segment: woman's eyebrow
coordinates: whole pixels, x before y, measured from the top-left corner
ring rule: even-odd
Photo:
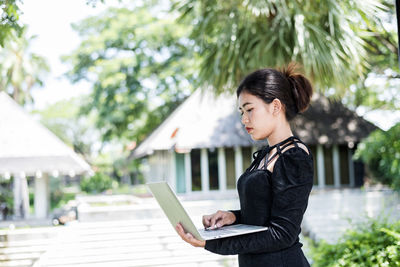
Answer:
[[[241,109],[245,107],[245,106],[253,103],[247,102],[243,104],[241,108],[240,106],[239,109]]]

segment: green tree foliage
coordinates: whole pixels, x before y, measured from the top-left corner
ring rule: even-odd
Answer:
[[[113,188],[113,186],[117,187],[117,182],[112,180],[107,174],[102,173],[98,172],[94,176],[85,178],[81,181],[80,186],[82,191],[89,193],[101,193],[109,189]]]
[[[305,72],[314,82],[317,88],[323,92],[334,86],[337,95],[343,95],[349,86],[365,78],[366,74],[375,68],[388,67],[387,63],[396,61],[396,38],[384,28],[382,15],[389,13],[394,5],[372,0],[320,1],[276,0],[271,1],[255,0],[218,1],[212,0],[186,0],[184,1],[175,1],[173,8],[181,11],[181,20],[193,25],[191,36],[198,47],[201,58],[199,81],[201,84],[208,83],[219,91],[234,88],[244,75],[257,68],[264,67],[284,66],[290,61],[300,62],[304,67]]]
[[[396,14],[395,1],[389,0],[382,0],[374,2],[373,4],[379,5],[380,2],[384,7],[384,12],[380,12],[376,13],[376,16],[370,16],[369,18],[365,18],[363,24],[359,25],[361,31],[360,33],[366,45],[369,66],[368,70],[380,74],[387,69],[393,69],[398,73],[394,75],[392,74],[387,75],[387,78],[400,78],[400,74],[398,58],[398,52],[397,48],[398,42],[397,37]]]
[[[40,115],[41,123],[47,127],[51,131],[65,143],[73,148],[75,152],[81,154],[89,163],[93,163],[93,155],[97,153],[95,146],[96,142],[98,142],[100,135],[99,131],[95,127],[95,120],[96,118],[93,113],[83,117],[79,112],[79,108],[85,100],[85,95],[81,98],[74,98],[67,100],[62,100],[48,106],[42,110],[37,110],[32,113]]]
[[[398,89],[400,85],[400,73],[398,61],[397,38],[397,31],[395,10],[394,1],[388,0],[382,0],[383,5],[387,7],[387,11],[379,13],[379,20],[362,27],[365,30],[362,35],[365,42],[367,51],[369,68],[369,73],[366,80],[360,79],[345,94],[346,104],[350,107],[355,108],[359,106],[363,106],[368,110],[380,109],[391,110],[396,110],[400,109],[400,100],[397,96],[399,92]]]
[[[14,203],[13,192],[13,177],[9,177],[11,178],[9,179],[0,178],[0,210],[4,209],[6,206],[7,212],[9,215],[13,214]],[[0,212],[0,218],[2,218],[2,214]]]
[[[42,85],[42,79],[49,72],[49,67],[45,59],[39,55],[34,53],[30,49],[30,45],[36,36],[27,36],[27,28],[25,25],[19,33],[13,31],[5,42],[3,48],[0,47],[0,91],[5,91],[17,102],[23,105],[26,103],[33,102],[33,99],[31,95],[31,89],[37,85]]]
[[[371,73],[365,82],[365,86],[356,88],[355,86],[352,86],[350,90],[345,94],[346,102],[347,106],[354,109],[359,106],[363,106],[367,111],[371,111],[376,109],[389,110],[400,110],[400,98],[398,97],[400,85],[400,79],[395,77],[396,73],[390,70],[385,71],[388,74],[381,74]]]
[[[50,180],[49,178],[50,186],[50,210],[52,211],[57,208],[59,208],[65,205],[71,200],[75,199],[75,197],[76,193],[72,192],[66,192],[65,188],[62,184],[62,179],[55,178],[51,178]],[[32,199],[33,201],[34,200],[34,194],[32,191]],[[32,201],[30,206],[34,205]]]
[[[16,32],[21,32],[22,26],[18,23],[19,17],[21,12],[18,5],[19,0],[0,0],[0,47],[4,45],[5,41]]]
[[[376,130],[367,137],[363,142],[359,144],[355,156],[356,159],[360,159],[367,164],[368,168],[376,180],[389,185],[395,189],[400,191],[400,138],[399,140],[400,132],[400,123],[398,123],[386,131]]]
[[[100,139],[100,132],[95,127],[96,116],[92,113],[85,116],[78,111],[83,102],[87,102],[87,95],[79,98],[74,98],[67,100],[63,100],[49,106],[42,110],[32,112],[39,115],[42,123],[65,143],[73,148],[75,152],[81,154],[85,159],[97,172],[106,174],[118,181],[128,183],[137,183],[142,181],[137,171],[138,168],[137,163],[127,159],[129,155],[130,149],[121,145],[119,141],[108,142],[106,150],[101,148]],[[55,196],[63,196],[64,192],[55,189],[54,192],[58,192]]]
[[[365,224],[361,224],[354,230],[347,231],[337,244],[328,244],[325,242],[321,242],[311,249],[311,255],[313,262],[313,266],[318,267],[343,267],[370,266],[377,266],[381,267],[388,266],[400,266],[400,221],[393,223],[372,220]]]
[[[110,8],[99,16],[86,19],[73,27],[83,39],[81,45],[69,56],[65,57],[66,61],[72,64],[72,69],[67,76],[73,81],[86,79],[93,83],[93,91],[90,100],[82,110],[85,115],[95,111],[98,116],[96,126],[102,130],[101,135],[105,141],[115,138],[140,141],[157,125],[193,90],[192,83],[196,63],[195,55],[190,48],[190,40],[186,38],[188,28],[174,23],[174,17],[162,11],[159,6],[138,6],[132,4],[131,8]]]

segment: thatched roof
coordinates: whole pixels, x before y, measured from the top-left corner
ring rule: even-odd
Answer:
[[[305,143],[310,144],[356,144],[369,135],[374,130],[378,128],[378,127],[359,116],[354,112],[344,106],[341,102],[328,99],[327,98],[316,94],[313,98],[312,102],[308,110],[295,118],[291,124],[294,131]]]
[[[90,166],[69,147],[65,144],[49,130],[36,121],[21,107],[4,92],[0,92],[0,175],[7,173],[11,174],[16,173],[24,173],[28,175],[36,174],[36,172],[49,173],[57,172],[63,174],[90,172]]]
[[[134,150],[131,156],[136,159],[151,154],[157,150],[188,150],[196,148],[207,148],[261,145],[266,142],[254,142],[247,133],[241,123],[238,109],[236,96],[229,94],[224,94],[216,97],[211,93],[197,90],[180,106],[146,139]],[[307,144],[345,144],[358,142],[369,134],[376,127],[345,107],[339,102],[333,102],[316,94],[310,107],[305,113],[298,116],[292,121],[292,128],[295,134]]]

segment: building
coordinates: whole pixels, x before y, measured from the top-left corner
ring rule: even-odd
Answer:
[[[251,163],[253,153],[267,142],[254,142],[247,133],[241,123],[238,109],[236,96],[229,94],[223,94],[217,97],[209,92],[197,90],[183,103],[151,134],[132,152],[131,158],[142,158],[146,166],[145,177],[148,182],[154,181],[165,180],[179,193],[203,192],[232,190],[236,188],[236,180]],[[314,157],[315,167],[315,185],[320,188],[331,187],[356,186],[361,184],[363,179],[363,165],[353,161],[352,156],[357,144],[372,131],[377,127],[358,116],[340,103],[315,94],[310,107],[305,113],[298,116],[291,122],[294,133],[309,146]]]
[[[91,173],[91,169],[89,165],[72,150],[50,131],[35,120],[20,106],[4,92],[0,92],[0,179],[9,179],[13,176],[14,218],[23,218],[29,216],[29,201],[27,177],[34,177],[34,205],[35,217],[40,218],[46,218],[48,214],[50,205],[49,199],[50,195],[49,181],[50,177],[57,177],[63,175],[67,175],[72,176],[85,173]]]

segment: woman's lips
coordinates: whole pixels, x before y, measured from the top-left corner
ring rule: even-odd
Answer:
[[[251,130],[252,132],[253,128],[249,127],[246,127],[247,132],[250,133]]]

